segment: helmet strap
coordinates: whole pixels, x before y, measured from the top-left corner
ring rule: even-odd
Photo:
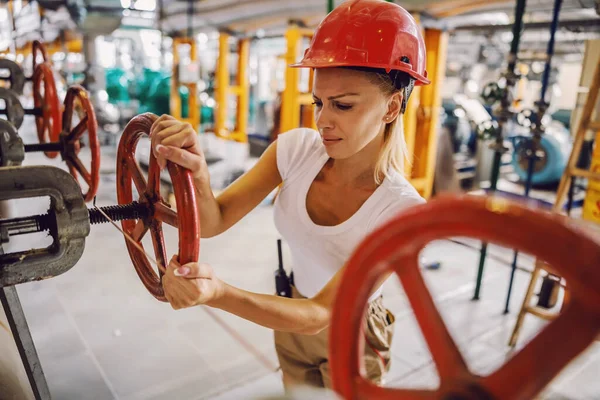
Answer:
[[[402,105],[402,113],[404,113],[406,109],[407,103],[408,100],[414,88],[415,81],[414,79],[410,79],[408,84],[404,89],[404,93]]]
[[[405,113],[407,102],[414,88],[415,80],[406,73],[398,70],[393,70],[388,73],[388,75],[397,90],[403,90],[403,97],[401,113]]]

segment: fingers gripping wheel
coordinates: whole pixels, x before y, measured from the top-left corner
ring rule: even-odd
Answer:
[[[41,110],[41,115],[36,115],[36,124],[39,142],[41,143],[58,142],[62,128],[61,115],[61,105],[57,93],[54,77],[49,63],[44,63],[36,66],[33,77],[33,85],[34,107]],[[54,158],[60,153],[47,151],[44,153],[50,158]]]
[[[99,184],[100,150],[97,135],[97,123],[94,110],[89,98],[88,93],[83,87],[77,85],[69,88],[66,95],[64,103],[64,110],[62,118],[62,131],[60,135],[63,150],[62,155],[68,166],[70,172],[76,180],[79,173],[87,185],[89,190],[84,194],[84,201],[91,201],[95,196],[97,192]],[[86,131],[88,134],[88,139],[91,156],[91,169],[87,169],[79,157],[79,153],[81,148],[80,140]],[[83,111],[83,115],[76,126],[72,128],[72,120],[76,103],[80,104]]]
[[[140,245],[143,237],[149,230],[151,236],[159,269],[158,274],[154,271],[147,256],[128,241],[126,243],[131,259],[138,274],[144,285],[155,298],[166,302],[161,280],[168,262],[162,227],[163,222],[179,229],[179,246],[178,259],[181,264],[197,261],[199,256],[200,224],[192,175],[188,170],[169,162],[167,166],[172,182],[176,200],[177,212],[171,209],[170,205],[161,198],[160,191],[160,168],[154,156],[150,151],[148,180],[145,179],[135,157],[135,149],[140,137],[149,135],[153,122],[157,119],[155,115],[148,113],[134,117],[127,125],[120,140],[117,157],[117,195],[119,204],[130,204],[133,200],[132,185],[135,185],[139,195],[139,202],[148,204],[152,212],[146,219],[122,221],[122,229]]]
[[[345,399],[532,399],[575,357],[594,341],[600,331],[600,245],[559,216],[532,210],[500,199],[473,196],[455,197],[444,196],[405,212],[369,236],[357,249],[347,265],[338,290],[333,310],[330,334],[330,361],[334,389]],[[418,266],[418,256],[421,249],[431,241],[455,236],[472,237],[528,253],[549,263],[570,283],[572,298],[557,318],[551,322],[527,345],[491,375],[479,377],[470,372],[464,359],[443,321],[426,286]],[[361,329],[366,303],[372,290],[382,276],[389,272],[395,272],[400,279],[432,356],[440,377],[440,387],[436,390],[424,390],[378,387],[362,377],[359,360],[364,342]]]

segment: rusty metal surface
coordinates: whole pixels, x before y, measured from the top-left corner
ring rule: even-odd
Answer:
[[[10,82],[10,90],[15,91],[18,95],[22,95],[25,82],[25,77],[23,69],[19,65],[13,61],[5,58],[0,58],[0,70],[5,70],[9,71],[8,81]]]
[[[34,108],[42,111],[40,115],[36,115],[35,118],[39,143],[43,143],[58,142],[62,128],[62,106],[58,96],[54,77],[51,66],[47,61],[36,66],[32,79],[33,83]],[[45,155],[50,158],[54,158],[58,156],[60,152],[52,151],[46,151]]]
[[[172,210],[169,204],[163,200],[160,194],[160,170],[154,155],[150,152],[148,179],[145,179],[135,158],[135,149],[140,138],[148,134],[157,116],[150,113],[135,116],[125,128],[119,144],[117,158],[117,198],[120,205],[128,204],[135,200],[132,188],[135,184],[139,197],[139,202],[148,205],[152,212],[147,218],[137,220],[125,220],[121,222],[123,230],[136,241],[137,245],[126,241],[129,254],[140,279],[149,292],[160,301],[166,301],[161,279],[169,259],[163,236],[162,222],[177,227],[179,235],[178,259],[182,263],[197,261],[199,257],[200,235],[200,223],[192,177],[190,171],[169,162],[167,166],[172,181],[176,199],[177,211]],[[150,231],[158,267],[158,275],[143,250],[142,237]]]
[[[70,174],[58,168],[49,166],[27,166],[23,167],[8,167],[0,169],[0,200],[50,196],[50,213],[54,216],[55,224],[50,233],[53,238],[53,244],[44,249],[37,249],[0,255],[0,287],[14,285],[26,282],[45,279],[59,275],[67,271],[76,264],[83,252],[86,238],[90,230],[89,213],[82,198],[80,187]]]
[[[41,56],[42,62],[46,62],[50,63],[50,58],[47,51],[46,47],[43,43],[38,40],[34,40],[32,43],[32,70],[35,71],[36,69],[38,56]]]
[[[24,158],[24,146],[22,140],[18,134],[17,130],[11,123],[4,119],[0,119],[0,167],[15,166],[20,166]]]
[[[442,196],[428,203],[407,210],[368,236],[357,248],[347,265],[337,291],[330,329],[330,362],[334,389],[345,399],[440,399],[459,398],[464,400],[495,399],[533,399],[572,360],[584,351],[600,335],[600,244],[565,217],[529,208],[503,199],[479,196]],[[530,254],[549,263],[569,282],[571,296],[558,317],[547,325],[527,344],[495,371],[486,376],[477,376],[471,372],[438,311],[421,274],[418,261],[419,253],[429,242],[449,237],[472,237]],[[379,387],[362,377],[360,359],[364,344],[361,329],[366,304],[372,290],[388,272],[398,274],[439,374],[440,384],[436,390],[427,390]]]
[[[0,88],[0,99],[4,100],[5,104],[6,119],[18,129],[22,125],[25,113],[22,105],[18,97],[17,93],[9,89],[4,88]]]
[[[83,194],[86,202],[91,201],[96,195],[99,186],[100,178],[100,148],[97,135],[97,122],[94,110],[87,91],[82,87],[78,85],[73,85],[68,90],[64,102],[64,111],[62,115],[62,131],[60,135],[60,141],[62,145],[61,155],[63,160],[67,163],[71,175],[77,180],[79,174],[88,186],[87,192]],[[88,132],[88,140],[91,156],[91,161],[90,170],[85,167],[78,155],[81,149],[80,140],[84,133]],[[76,127],[72,127],[72,119],[76,102],[78,102],[85,113]]]

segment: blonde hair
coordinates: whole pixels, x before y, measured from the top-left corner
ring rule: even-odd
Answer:
[[[399,114],[396,119],[385,126],[383,142],[376,165],[374,173],[375,180],[378,185],[383,182],[383,177],[390,179],[390,169],[404,175],[405,159],[408,155],[408,151],[404,133],[402,114]]]
[[[410,91],[403,87],[398,88],[398,84],[393,82],[389,74],[382,72],[372,72],[366,71],[370,80],[380,87],[380,88],[387,97],[399,92],[403,93],[402,107],[401,111],[394,120],[386,124],[384,132],[383,143],[374,172],[375,181],[379,185],[383,182],[383,178],[391,178],[390,171],[394,171],[404,175],[405,159],[408,155],[408,151],[404,133],[403,120],[404,110]],[[409,78],[405,76],[401,78]]]

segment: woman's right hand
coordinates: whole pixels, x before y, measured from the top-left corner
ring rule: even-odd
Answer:
[[[182,122],[169,115],[163,114],[153,124],[150,131],[151,145],[152,151],[161,169],[165,169],[166,161],[170,161],[183,167],[191,171],[195,180],[203,182],[208,182],[208,169],[204,155],[200,145],[198,135],[190,123]]]

